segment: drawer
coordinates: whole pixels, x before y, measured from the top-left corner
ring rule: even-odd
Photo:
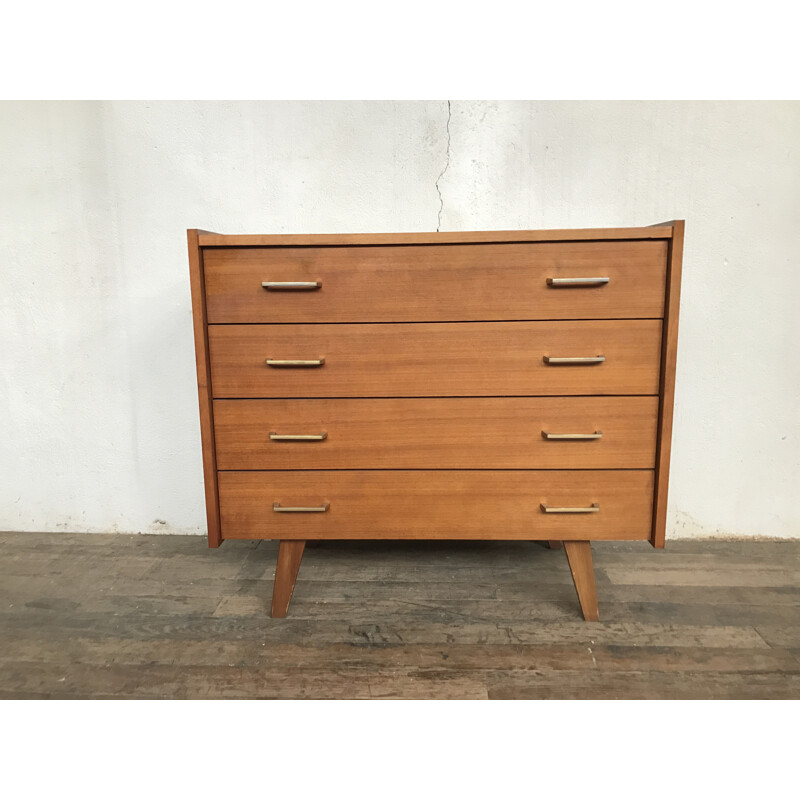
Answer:
[[[438,538],[455,539],[646,539],[650,536],[654,473],[650,470],[516,471],[341,470],[337,471],[259,471],[218,473],[222,538],[258,539],[364,539],[385,538],[408,539]],[[295,512],[275,510],[276,502],[280,508],[323,508],[327,510]],[[567,513],[563,509],[593,509],[589,512]]]
[[[395,469],[646,469],[654,468],[658,397],[557,397],[316,399],[214,400],[217,467],[222,470]]]
[[[667,249],[667,240],[594,242],[330,247],[207,248],[203,254],[208,321],[212,323],[299,322],[377,322],[625,318],[657,318],[663,316]],[[608,278],[608,283],[548,285],[549,279]],[[319,283],[318,289],[263,288],[262,283]]]
[[[209,325],[208,330],[213,393],[216,398],[436,396],[484,396],[657,394],[658,390],[661,329],[661,320],[613,320],[595,321],[310,325]],[[555,364],[552,358],[605,358],[603,362]],[[320,366],[267,366],[266,361],[310,361]]]

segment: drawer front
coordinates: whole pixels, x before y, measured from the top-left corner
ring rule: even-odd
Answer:
[[[355,247],[208,248],[204,253],[208,321],[212,323],[297,322],[372,322],[634,318],[657,318],[663,316],[667,249],[665,240],[645,241]],[[552,279],[608,278],[608,283],[549,285]],[[321,284],[316,288],[277,286],[266,290],[261,284],[299,283]]]
[[[379,471],[341,470],[337,471],[287,471],[219,472],[221,529],[223,538],[259,539],[364,539],[385,538],[408,539],[438,538],[457,539],[645,539],[650,536],[653,486],[652,470],[463,471]],[[326,509],[300,512],[275,510],[280,509]],[[563,509],[591,509],[596,505],[595,511],[567,512]]]
[[[222,470],[399,469],[646,469],[654,468],[658,397],[427,398],[219,400],[214,402],[217,467]]]
[[[219,398],[292,397],[485,396],[654,394],[658,393],[661,320],[614,320],[608,321],[311,325],[213,325],[208,327],[213,394]],[[605,358],[601,363],[553,364],[552,358]],[[266,359],[276,362],[299,360],[322,364],[318,366],[267,366]]]

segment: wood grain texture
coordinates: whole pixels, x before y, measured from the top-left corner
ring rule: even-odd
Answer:
[[[216,478],[217,472],[215,453],[211,374],[207,330],[207,321],[205,303],[205,291],[202,252],[198,244],[199,230],[193,229],[187,231],[189,257],[192,309],[195,346],[204,482],[209,547],[217,547],[221,544],[217,484]]]
[[[327,539],[392,538],[574,540],[605,539],[647,539],[651,531],[653,472],[648,470],[468,471],[387,470],[377,471],[342,470],[338,471],[279,471],[219,472],[219,481],[222,532],[225,539]],[[561,507],[601,505],[599,513],[571,514],[543,513],[541,503]],[[275,502],[288,507],[331,505],[325,513],[277,513],[272,509]]]
[[[286,469],[648,469],[654,468],[658,397],[541,397],[537,398],[426,398],[214,400],[217,466],[219,470]],[[546,440],[541,433],[603,433],[599,440]],[[271,441],[269,433],[327,435],[323,441]]]
[[[210,323],[466,321],[491,320],[653,318],[663,316],[667,249],[667,240],[592,242],[378,247],[210,248],[204,255],[208,316]],[[547,278],[609,277],[609,284],[590,287],[548,287]],[[322,287],[313,291],[266,291],[262,281],[319,281]]]
[[[567,541],[563,542],[584,619],[588,621],[598,621],[599,617],[597,595],[591,551],[590,541]]]
[[[286,616],[289,605],[293,592],[305,545],[305,541],[299,540],[281,541],[279,545],[273,591],[271,614],[272,618],[282,618]]]
[[[672,540],[668,549],[653,552],[645,543],[593,542],[596,580],[604,601],[602,620],[589,626],[579,620],[569,567],[564,556],[528,542],[328,541],[305,554],[288,618],[279,621],[268,618],[278,542],[233,541],[211,551],[200,536],[53,533],[0,533],[0,698],[310,698],[395,697],[598,698],[800,699],[800,595],[794,573],[800,560],[800,540]],[[766,575],[785,578],[782,585],[761,585]]]
[[[273,538],[287,541],[276,581],[276,616],[286,611],[304,542],[346,538],[517,538],[569,543],[567,554],[586,618],[596,620],[596,593],[592,576],[590,539],[646,539],[663,548],[677,340],[677,312],[683,239],[683,222],[635,229],[311,236],[218,236],[194,231],[193,304],[199,286],[203,345],[197,348],[208,509],[219,513],[216,537],[209,521],[209,544],[228,538]],[[322,281],[314,292],[270,292],[261,288],[261,281]],[[611,281],[602,287],[553,288],[547,278],[606,277]],[[539,504],[585,507],[599,502],[600,514],[543,514]],[[545,440],[542,430],[563,433],[603,431],[603,439],[593,441]],[[572,357],[605,355],[603,364],[548,366],[543,357]],[[266,359],[325,359],[318,368],[270,368]],[[272,502],[287,506],[331,506],[324,514],[275,514]],[[287,434],[326,433],[319,442],[274,442],[269,431]]]
[[[615,228],[531,230],[464,232],[416,232],[337,234],[236,234],[232,235],[210,234],[200,236],[200,247],[298,246],[390,245],[461,243],[546,242],[595,240],[600,241],[616,240],[665,239],[672,235],[672,226],[662,226]]]
[[[218,398],[420,396],[481,396],[658,394],[661,320],[612,320],[608,321],[302,325],[213,325],[208,327],[213,389]],[[545,355],[563,357],[606,356],[603,364],[572,366],[549,366],[542,361]],[[315,359],[326,358],[321,368],[269,368],[264,359]]]
[[[685,224],[683,220],[673,222],[673,236],[669,247],[665,316],[663,324],[660,387],[660,402],[657,445],[655,498],[653,512],[653,531],[651,542],[655,548],[664,548],[665,542],[670,462],[678,337],[679,304]]]

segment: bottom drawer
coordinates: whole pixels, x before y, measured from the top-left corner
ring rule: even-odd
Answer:
[[[608,539],[646,539],[650,537],[653,490],[652,470],[559,470],[555,471],[503,470],[429,471],[425,470],[327,471],[306,470],[302,471],[234,471],[218,473],[222,538],[227,539],[552,539],[581,540]],[[318,509],[294,511],[285,508]]]

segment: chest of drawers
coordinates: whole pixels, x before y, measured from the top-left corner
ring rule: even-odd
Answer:
[[[590,546],[592,540],[648,540],[656,547],[664,547],[683,235],[683,220],[644,228],[501,232],[335,235],[222,235],[190,229],[188,237],[209,545],[216,548],[224,539],[280,540],[271,615],[285,617],[306,542],[325,539],[462,539],[537,540],[564,545],[585,619],[599,618]]]

